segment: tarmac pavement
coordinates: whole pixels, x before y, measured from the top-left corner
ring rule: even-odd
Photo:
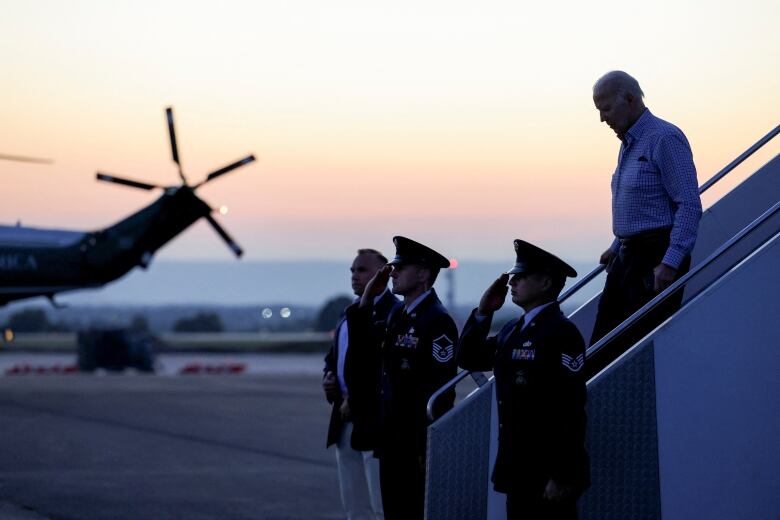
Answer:
[[[274,374],[208,375],[162,377],[150,375],[55,375],[0,377],[0,519],[191,519],[341,519],[334,454],[324,448],[329,409],[322,396],[319,373],[310,367],[297,373]]]

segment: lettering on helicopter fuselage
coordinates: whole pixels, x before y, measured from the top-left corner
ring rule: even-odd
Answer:
[[[0,271],[36,271],[38,267],[37,261],[33,255],[15,254],[0,254]]]

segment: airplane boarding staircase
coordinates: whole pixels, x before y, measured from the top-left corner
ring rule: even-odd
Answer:
[[[626,351],[619,353],[588,381],[588,419],[587,444],[592,466],[592,486],[580,500],[580,517],[587,520],[634,519],[780,519],[780,401],[780,312],[777,302],[780,282],[780,153],[703,213],[690,272],[586,351],[589,359],[617,337],[629,331],[639,320],[676,291],[685,290],[681,309]],[[492,377],[429,427],[426,493],[426,519],[505,519],[504,496],[494,492],[489,478],[497,446],[496,409]],[[590,337],[598,303],[599,294],[569,316],[586,339]],[[703,193],[780,132],[779,125],[700,188]],[[595,269],[562,295],[562,302],[598,276],[603,267]],[[436,398],[470,374],[465,370],[430,398],[428,415]]]

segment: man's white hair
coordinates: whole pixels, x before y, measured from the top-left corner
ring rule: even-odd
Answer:
[[[608,87],[617,94],[628,93],[639,99],[644,99],[644,94],[637,80],[625,72],[616,70],[607,73],[597,80],[593,87],[594,93],[597,89],[601,89]]]

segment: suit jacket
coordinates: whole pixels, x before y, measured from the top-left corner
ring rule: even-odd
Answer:
[[[488,337],[492,316],[478,321],[473,310],[460,338],[458,363],[463,368],[477,371],[494,370],[499,420],[499,447],[493,474],[494,488],[500,492],[522,492],[529,489],[542,489],[550,478],[562,485],[571,485],[581,492],[589,486],[589,461],[585,448],[585,411],[586,391],[584,374],[585,344],[576,326],[562,314],[557,303],[553,303],[536,315],[521,332],[518,326],[519,318],[508,322],[496,336]]]
[[[347,323],[348,345],[345,359],[343,377],[350,394],[349,399],[353,428],[351,443],[353,449],[361,451],[374,450],[379,408],[379,384],[380,362],[376,348],[364,345],[354,332],[360,327],[354,326],[346,311],[337,324],[333,343],[325,358],[325,372],[330,371],[338,376],[339,333],[342,326]],[[378,326],[382,326],[390,313],[395,307],[402,304],[388,289],[372,309],[370,319]],[[343,400],[339,388],[339,396],[334,400],[330,420],[326,445],[329,446],[338,442],[343,424],[340,409]],[[358,303],[354,303],[347,308],[357,307]]]
[[[424,455],[426,450],[428,420],[426,410],[428,400],[433,393],[456,375],[457,368],[455,351],[457,344],[457,328],[455,323],[433,290],[408,314],[402,306],[395,310],[384,324],[372,322],[364,310],[353,306],[346,313],[363,326],[357,331],[365,341],[379,349],[382,369],[379,425],[380,430],[376,452],[378,456],[391,456],[396,453]],[[437,402],[436,413],[440,414],[452,407],[455,395],[454,390],[442,396]]]

